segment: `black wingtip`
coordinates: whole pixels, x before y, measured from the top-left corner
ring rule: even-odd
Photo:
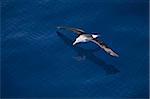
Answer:
[[[114,57],[119,58],[119,55],[115,53],[113,54],[109,54]]]

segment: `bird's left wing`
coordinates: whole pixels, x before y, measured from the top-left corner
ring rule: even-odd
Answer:
[[[60,29],[64,29],[69,30],[73,32],[78,34],[79,35],[84,34],[86,32],[82,30],[81,29],[69,27],[63,26],[59,26],[56,28]]]
[[[103,42],[97,39],[92,39],[91,41],[97,44],[98,45],[105,51],[112,56],[119,57],[119,55],[117,54],[110,48]]]

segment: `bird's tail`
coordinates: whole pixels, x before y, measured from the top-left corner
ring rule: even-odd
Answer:
[[[99,35],[92,34],[92,37],[95,38],[99,37]]]

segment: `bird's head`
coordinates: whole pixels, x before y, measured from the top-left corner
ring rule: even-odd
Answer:
[[[76,39],[73,43],[73,45],[75,45],[80,42],[77,40]]]
[[[79,38],[77,38],[73,43],[73,45],[75,45],[83,41]]]

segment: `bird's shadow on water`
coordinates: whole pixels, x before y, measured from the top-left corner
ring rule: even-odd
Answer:
[[[84,57],[82,56],[87,57],[85,58],[91,61],[101,67],[106,73],[107,74],[115,74],[119,72],[121,72],[116,68],[114,67],[116,66],[110,65],[106,63],[101,59],[99,57],[95,56],[93,52],[97,51],[97,47],[96,49],[90,49],[92,50],[88,49],[85,49],[81,47],[77,46],[75,48],[72,44],[73,41],[62,33],[61,33],[57,31],[58,32],[56,32],[59,37],[64,41],[64,43],[72,48],[77,52],[80,57]]]

